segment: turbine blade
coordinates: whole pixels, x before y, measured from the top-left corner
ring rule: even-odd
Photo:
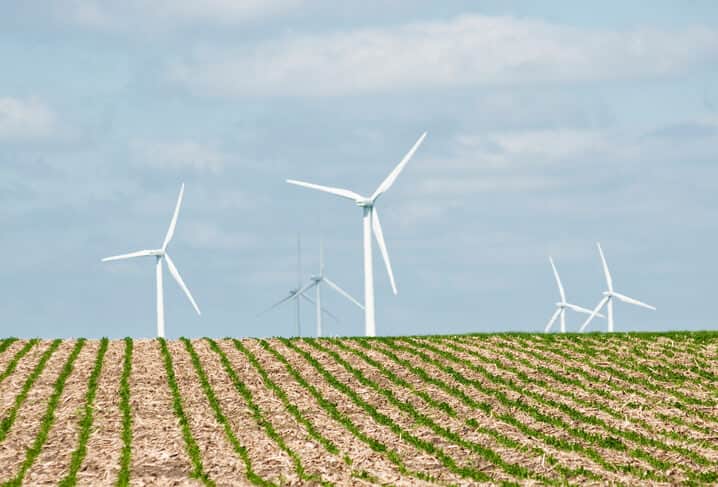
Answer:
[[[162,247],[162,251],[166,250],[174,234],[181,205],[183,199],[184,189],[184,183],[182,183],[179,195],[174,212],[168,231],[166,235]]]
[[[566,300],[565,292],[563,287],[557,270],[553,260],[550,256],[549,260],[551,264],[556,281],[559,289],[562,302],[565,302]]]
[[[596,243],[600,254],[608,288],[609,291],[613,291],[613,284],[611,275],[609,271],[605,257],[601,247],[600,243]]]
[[[592,312],[588,319],[583,323],[579,330],[579,333],[584,331],[584,330],[592,320],[598,313],[603,306],[608,302],[609,298],[608,296],[604,296]]]
[[[350,199],[354,201],[362,199],[362,196],[352,191],[345,189],[325,186],[289,179],[285,181],[290,184],[317,190],[329,193],[345,198]]]
[[[554,313],[545,327],[544,333],[548,333],[551,327],[558,317],[561,312],[561,310],[559,307]]]
[[[340,319],[335,315],[326,309],[326,308],[322,307],[321,309],[323,314],[325,314],[329,316],[335,320],[336,321],[340,321]],[[315,301],[304,294],[302,294],[301,297],[313,305],[317,305]]]
[[[614,293],[614,296],[620,300],[626,303],[631,304],[652,310],[656,310],[656,308],[652,306],[637,300],[624,295],[618,293]]]
[[[372,227],[379,247],[384,260],[389,277],[392,289],[394,294],[398,294],[388,253],[384,239],[378,213],[376,208],[372,208]]]
[[[565,303],[566,306],[574,311],[585,314],[591,314],[592,312],[593,311],[579,306],[568,303]],[[596,316],[601,318],[605,318],[604,314],[598,313],[597,312]]]
[[[149,256],[154,255],[152,250],[142,250],[136,252],[108,257],[101,259],[102,262],[106,262],[110,261],[128,259],[138,257]]]
[[[335,283],[328,278],[323,277],[323,281],[325,282],[336,291],[342,295],[347,299],[363,310],[364,306],[357,301],[357,300]]]
[[[168,270],[184,292],[188,298],[198,315],[202,315],[199,308],[188,288],[185,284],[180,274],[169,255],[165,253],[165,257],[167,264]]]
[[[408,162],[412,157],[427,135],[425,131],[410,150],[380,185],[370,199],[374,201],[391,187]]]
[[[258,317],[276,308],[282,304],[292,299],[294,299],[299,295],[295,292],[291,292],[288,296],[275,303],[269,307],[258,314],[257,313],[257,317]]]

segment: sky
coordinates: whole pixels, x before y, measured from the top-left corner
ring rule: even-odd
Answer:
[[[374,246],[377,332],[381,335],[543,330],[559,297],[547,257],[553,256],[571,302],[593,308],[606,287],[595,242],[602,243],[617,291],[657,306],[657,312],[617,303],[616,331],[717,329],[714,310],[718,265],[718,3],[711,1],[602,2],[596,5],[567,1],[431,1],[175,0],[145,2],[8,0],[0,22],[0,335],[55,337],[146,337],[155,335],[154,262],[149,258],[100,263],[101,257],[161,246],[182,182],[187,188],[170,254],[203,312],[198,317],[177,285],[165,271],[166,336],[288,336],[297,334],[296,309],[291,303],[257,316],[297,284],[297,234],[302,235],[302,280],[317,272],[320,240],[324,241],[325,274],[361,301],[363,297],[361,209],[346,200],[286,184],[290,177],[371,194],[425,130],[426,140],[378,206],[399,292],[394,297],[378,249]],[[326,335],[362,335],[364,315],[352,304],[325,287],[321,301],[339,320],[324,319]],[[301,307],[301,334],[314,335],[314,308]],[[568,313],[568,330],[577,330],[584,317]],[[606,330],[599,319],[589,329]]]

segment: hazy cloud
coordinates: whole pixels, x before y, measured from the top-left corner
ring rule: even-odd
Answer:
[[[474,15],[464,15],[448,21],[420,22],[392,28],[373,29],[369,28],[337,33],[292,37],[256,44],[237,50],[229,50],[213,46],[200,47],[184,59],[173,62],[168,69],[169,78],[201,93],[230,96],[257,95],[300,95],[316,96],[379,92],[401,89],[441,87],[480,84],[516,84],[627,79],[662,76],[678,72],[694,64],[715,61],[718,57],[718,31],[698,28],[684,31],[668,32],[651,29],[624,31],[586,30],[534,20]]]
[[[43,138],[52,134],[56,124],[56,117],[52,110],[41,101],[35,98],[24,99],[16,98],[0,98],[0,140],[21,140]]]
[[[190,169],[202,171],[220,172],[226,160],[225,155],[213,146],[200,143],[192,140],[160,141],[135,140],[130,143],[130,150],[136,163],[142,165],[159,169]]]

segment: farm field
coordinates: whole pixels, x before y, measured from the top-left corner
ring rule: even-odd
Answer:
[[[0,485],[367,485],[588,484],[661,485],[718,483],[718,333],[668,333],[664,334],[596,334],[568,335],[508,334],[453,336],[314,339],[46,340],[0,339]]]

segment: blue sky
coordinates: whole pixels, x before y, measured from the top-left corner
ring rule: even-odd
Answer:
[[[303,235],[305,278],[317,267],[319,238],[324,238],[327,275],[360,299],[363,293],[360,210],[343,200],[286,185],[287,177],[371,193],[425,129],[429,137],[381,203],[383,226],[399,290],[395,297],[375,247],[378,334],[479,332],[542,329],[558,297],[547,257],[554,257],[572,302],[591,308],[605,286],[594,242],[601,241],[619,291],[658,306],[656,313],[620,304],[616,306],[616,330],[715,329],[711,308],[717,291],[718,129],[718,8],[715,2],[602,2],[600,7],[575,2],[423,1],[305,2],[301,0],[225,1],[159,1],[149,11],[140,0],[40,2],[8,2],[0,19],[0,256],[0,303],[3,336],[152,336],[155,328],[153,263],[150,259],[101,264],[100,257],[161,245],[181,181],[188,187],[171,254],[204,313],[199,319],[176,285],[164,275],[168,336],[288,336],[296,330],[292,305],[257,318],[256,314],[296,285],[296,233]],[[323,301],[342,321],[324,323],[328,334],[361,335],[362,313],[326,289]],[[302,311],[304,332],[313,331],[313,309]],[[577,329],[582,317],[569,315],[569,329]]]

